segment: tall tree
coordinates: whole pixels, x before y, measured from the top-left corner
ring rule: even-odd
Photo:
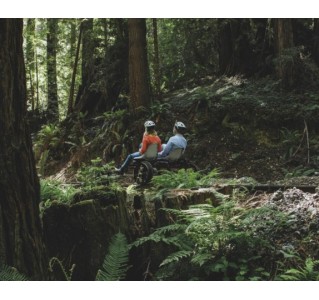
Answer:
[[[251,75],[254,71],[254,60],[255,58],[253,54],[252,48],[250,45],[250,40],[249,36],[251,32],[250,23],[250,19],[218,19],[219,47],[219,67],[220,73],[228,75],[242,74]]]
[[[150,99],[150,95],[149,74],[147,57],[146,36],[146,24],[145,19],[128,19],[129,39],[129,81],[130,95],[133,112],[138,108],[142,106],[149,107],[151,103]]]
[[[161,87],[160,80],[160,69],[159,54],[158,35],[157,20],[155,17],[152,21],[153,28],[154,52],[154,64],[153,62],[154,69],[154,73],[155,89],[155,93],[156,97],[161,98],[161,92],[160,85]]]
[[[71,83],[70,88],[69,98],[68,105],[68,110],[67,114],[69,115],[73,110],[73,103],[75,87],[75,82],[77,69],[79,58],[80,48],[82,36],[82,25],[80,25],[79,35],[76,50],[73,67]],[[72,42],[73,32],[72,30],[71,39],[71,44],[72,46]]]
[[[51,122],[56,122],[59,118],[58,98],[57,89],[57,74],[56,63],[57,41],[58,19],[52,18],[47,19],[47,71],[48,93],[48,105],[47,109],[48,113],[48,117]]]
[[[93,69],[87,75],[87,80],[82,81],[75,102],[74,111],[86,113],[89,116],[100,114],[111,109],[115,104],[121,92],[127,92],[128,64],[128,45],[127,22],[123,19],[111,19],[108,27],[112,42],[108,46],[105,57],[93,57],[94,46],[91,50],[91,60],[90,67],[88,67]],[[84,39],[84,27],[82,38]],[[96,36],[92,36],[92,42],[95,37]],[[82,43],[84,47],[84,40]]]
[[[288,88],[292,86],[294,82],[294,54],[292,50],[294,44],[293,39],[293,35],[292,20],[288,18],[286,19],[274,19],[275,46],[275,50],[277,58],[276,69],[277,75],[281,80],[283,88]]]
[[[84,87],[92,74],[94,66],[94,52],[93,31],[93,20],[92,18],[90,19],[83,19],[81,24],[83,32],[82,33],[83,37],[82,38],[82,84]]]
[[[318,66],[319,66],[319,19],[314,19],[314,27],[313,32],[314,40],[312,48],[312,55],[314,59]]]
[[[40,190],[34,160],[30,135],[28,131],[26,117],[26,86],[22,44],[22,33],[23,23],[21,19],[0,19],[0,97],[0,215],[0,260],[5,264],[16,267],[20,271],[36,280],[47,279],[47,261],[42,236],[42,229],[39,214]]]
[[[31,18],[30,17],[27,21],[26,30],[26,59],[28,74],[29,83],[30,87],[28,95],[28,99],[30,102],[32,111],[34,111],[35,107],[35,95],[34,91],[35,83],[34,77],[35,73],[35,49],[34,45],[35,31],[35,19]]]

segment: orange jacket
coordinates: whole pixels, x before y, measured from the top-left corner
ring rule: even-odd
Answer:
[[[154,143],[158,144],[158,151],[159,153],[162,149],[161,141],[160,138],[156,135],[148,134],[144,134],[142,142],[142,146],[140,150],[138,151],[142,154],[144,154],[146,151],[149,145]]]

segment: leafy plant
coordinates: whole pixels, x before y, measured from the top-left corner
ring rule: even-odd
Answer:
[[[150,118],[155,120],[156,123],[158,123],[162,117],[166,116],[167,114],[171,112],[171,104],[167,103],[163,103],[159,101],[155,101],[151,107],[151,113]]]
[[[111,175],[114,168],[114,162],[108,163],[109,164],[104,164],[101,158],[97,157],[96,159],[92,159],[90,165],[83,164],[81,168],[78,171],[76,175],[77,180],[82,184],[83,189],[88,190],[89,190],[98,186],[106,184],[109,184],[112,179]]]
[[[96,280],[101,281],[115,281],[122,280],[125,278],[127,270],[128,270],[129,252],[128,244],[125,235],[119,232],[111,240],[107,255],[105,256],[103,264],[101,269],[99,269],[96,276]]]
[[[161,188],[165,189],[174,188],[194,188],[194,187],[210,185],[215,179],[219,177],[220,173],[219,169],[213,169],[210,173],[206,175],[202,175],[201,173],[197,172],[192,169],[180,169],[176,172],[165,170],[163,170],[161,175],[153,177],[152,182],[157,189]]]
[[[2,264],[0,266],[0,281],[27,281],[30,279],[27,277],[23,274],[19,272],[16,268]]]
[[[208,204],[194,205],[185,210],[163,209],[166,214],[174,215],[171,219],[174,223],[158,229],[148,236],[134,242],[130,247],[139,247],[145,243],[153,243],[154,248],[159,242],[170,246],[171,251],[158,267],[157,279],[180,280],[257,280],[270,280],[272,275],[270,271],[264,264],[265,258],[273,251],[274,243],[273,238],[282,233],[285,228],[289,227],[289,215],[283,213],[270,206],[248,209],[240,207],[237,202],[237,194],[233,194],[231,199],[221,197],[221,204],[216,207]]]
[[[41,129],[38,133],[34,145],[34,150],[36,159],[39,159],[42,153],[47,150],[57,147],[60,142],[60,137],[59,139],[60,131],[60,130],[58,126],[54,124],[46,124],[48,125],[43,125]]]
[[[55,200],[61,203],[69,203],[72,198],[79,190],[79,189],[70,184],[64,184],[61,182],[56,180],[42,179],[40,181],[40,189],[41,201],[47,202],[50,203]]]
[[[299,267],[286,270],[284,273],[277,276],[277,280],[282,280],[295,281],[300,280],[307,281],[311,280],[314,281],[318,281],[319,279],[319,260],[315,260],[312,258],[308,258],[304,261],[304,265],[300,265]]]

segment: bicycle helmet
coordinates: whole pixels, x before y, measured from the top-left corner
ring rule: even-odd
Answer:
[[[180,129],[185,130],[186,128],[185,124],[183,122],[177,121],[176,120],[175,127],[175,128],[179,130]]]
[[[144,127],[148,128],[151,127],[155,127],[155,123],[153,121],[149,120],[144,123]]]

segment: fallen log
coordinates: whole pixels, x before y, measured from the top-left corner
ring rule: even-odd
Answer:
[[[289,189],[296,188],[303,191],[304,192],[312,193],[316,193],[316,188],[319,186],[315,185],[287,185],[265,184],[260,184],[256,185],[250,184],[237,184],[233,185],[232,184],[228,185],[218,186],[215,187],[218,192],[226,194],[231,194],[234,189],[241,189],[246,190],[250,192],[254,192],[259,191],[272,193],[276,191],[281,190],[283,191]]]

